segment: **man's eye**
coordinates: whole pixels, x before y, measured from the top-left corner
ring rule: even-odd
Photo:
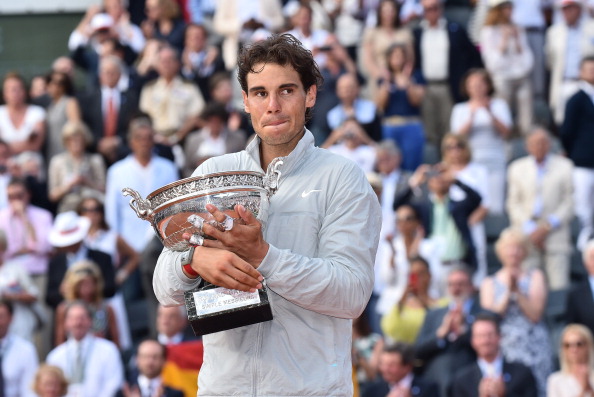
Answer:
[[[290,88],[286,88],[281,91],[281,95],[287,95],[292,93],[293,91],[294,90]]]
[[[257,93],[256,91],[254,95],[257,97],[264,97],[266,96],[266,92],[262,91],[258,91]]]

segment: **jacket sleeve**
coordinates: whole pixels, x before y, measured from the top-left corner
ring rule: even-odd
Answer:
[[[337,177],[337,186],[333,193],[328,195],[328,202],[320,231],[317,236],[317,257],[312,258],[270,245],[268,253],[258,268],[265,278],[270,289],[284,298],[301,307],[322,314],[342,318],[357,318],[364,309],[372,292],[374,280],[374,261],[378,244],[381,221],[381,211],[377,197],[371,189],[362,172],[354,167],[345,167]]]
[[[467,185],[456,179],[454,183],[456,185],[464,191],[467,197],[462,201],[466,214],[469,215],[480,205],[481,201],[481,196],[473,189]]]

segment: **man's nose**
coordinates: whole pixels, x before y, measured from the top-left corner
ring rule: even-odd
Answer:
[[[268,98],[268,102],[267,111],[270,113],[274,113],[280,111],[281,107],[280,100],[279,96],[276,94],[269,94]]]

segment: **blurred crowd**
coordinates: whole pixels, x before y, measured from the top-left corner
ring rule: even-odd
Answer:
[[[236,76],[237,50],[276,33],[290,33],[312,52],[325,80],[308,125],[318,145],[352,159],[365,171],[382,207],[383,224],[376,262],[376,283],[367,310],[353,322],[353,379],[357,396],[594,396],[594,167],[594,1],[578,0],[241,0],[105,0],[88,9],[46,74],[26,79],[14,71],[3,76],[0,120],[0,396],[196,396],[196,377],[202,361],[202,342],[188,328],[184,309],[160,307],[152,290],[152,274],[162,245],[149,225],[132,211],[121,189],[132,188],[143,197],[162,186],[188,176],[207,158],[242,150],[253,133]]]

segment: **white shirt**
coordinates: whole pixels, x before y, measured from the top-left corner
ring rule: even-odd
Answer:
[[[20,127],[16,128],[10,119],[6,105],[2,105],[0,108],[0,138],[6,142],[9,143],[26,141],[31,135],[38,123],[44,121],[46,117],[46,112],[41,107],[34,105],[28,105],[26,111],[24,119]]]
[[[151,379],[147,378],[146,376],[141,374],[137,378],[140,391],[142,396],[153,396],[157,390],[161,387],[162,381],[161,377],[159,376],[155,378]]]
[[[577,79],[580,75],[580,64],[582,56],[581,46],[582,42],[582,30],[578,23],[578,26],[567,27],[567,38],[565,42],[564,66],[563,77],[565,79]]]
[[[120,109],[121,96],[120,92],[117,87],[113,88],[103,86],[101,87],[102,103],[102,115],[107,116],[108,109],[110,98],[113,102],[114,109],[117,115],[119,107]]]
[[[512,21],[516,24],[525,28],[534,27],[544,28],[546,24],[543,12],[544,0],[514,0],[513,2]]]
[[[86,397],[98,397],[113,396],[122,387],[124,379],[123,374],[123,367],[119,351],[115,344],[108,340],[96,337],[89,334],[82,339],[84,371],[84,382],[80,385],[70,385],[68,396],[74,396],[75,390],[80,391],[80,395]],[[69,340],[53,349],[48,355],[46,360],[48,364],[55,365],[61,368],[64,372],[67,378],[72,377],[76,358],[76,347],[77,343],[71,337]]]
[[[183,332],[182,334],[181,332],[176,334],[171,337],[167,337],[165,334],[159,333],[157,338],[159,342],[163,345],[175,345],[181,343],[183,340]]]
[[[360,145],[353,149],[351,149],[344,143],[338,143],[328,148],[328,150],[334,153],[338,154],[351,160],[356,163],[365,173],[372,172],[375,162],[375,150],[372,146],[366,145]]]
[[[496,378],[502,376],[503,359],[500,353],[493,362],[488,362],[483,359],[479,358],[477,359],[477,363],[482,373],[483,377],[487,377]]]
[[[421,39],[422,65],[423,76],[429,81],[434,80],[443,80],[447,79],[449,72],[448,67],[449,41],[447,29],[447,22],[443,18],[438,21],[437,27],[431,27],[425,19],[420,23],[423,29],[423,33]]]
[[[38,290],[24,267],[18,262],[9,260],[0,265],[0,297],[5,293],[25,292],[34,296],[38,296]],[[34,304],[27,304],[20,302],[13,302],[14,311],[9,330],[12,333],[30,341],[33,341],[34,334],[37,323],[37,319],[32,306]]]
[[[401,173],[399,170],[395,170],[382,178],[382,193],[381,197],[382,215],[382,227],[381,236],[383,237],[387,235],[395,233],[395,213],[393,206],[397,188]]]
[[[135,190],[144,198],[153,191],[175,181],[179,178],[177,169],[171,161],[154,155],[148,166],[144,167],[131,155],[113,164],[108,170],[106,181],[106,191],[105,200],[106,220],[112,230],[118,234],[132,247],[139,253],[155,234],[149,222],[139,218],[129,205],[130,197],[124,197],[121,192],[123,188],[129,187]]]
[[[5,338],[0,340],[0,349],[2,356],[2,370],[4,378],[4,383],[5,397],[34,397],[36,396],[31,387],[39,364],[36,349],[32,343],[16,335],[9,333]]]

